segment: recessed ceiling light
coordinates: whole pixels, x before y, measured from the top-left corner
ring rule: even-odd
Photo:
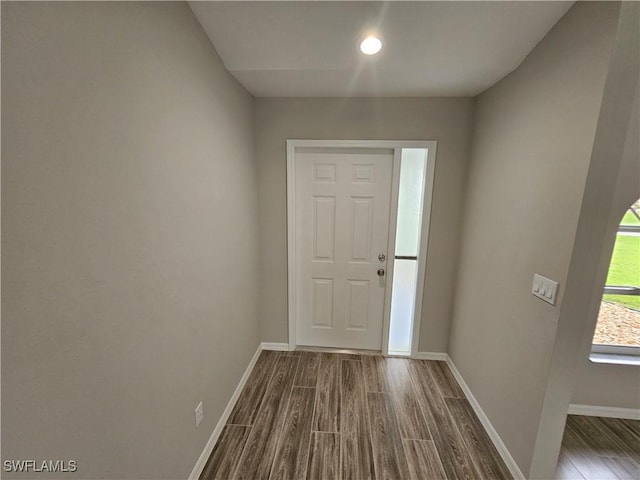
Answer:
[[[361,42],[360,47],[361,52],[367,55],[373,55],[378,53],[382,49],[382,44],[381,40],[374,36],[369,36]]]

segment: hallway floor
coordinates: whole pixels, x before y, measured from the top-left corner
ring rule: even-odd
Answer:
[[[296,479],[341,480],[388,479],[504,479],[512,477],[445,363],[441,362],[336,353],[263,351],[242,393],[202,474],[200,479]]]
[[[556,476],[556,480],[596,480],[623,479],[636,480],[640,479],[640,421],[595,417],[568,415]]]

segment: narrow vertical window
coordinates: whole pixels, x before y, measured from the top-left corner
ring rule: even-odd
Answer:
[[[392,291],[389,342],[389,353],[410,355],[414,319],[420,240],[422,225],[422,213],[424,201],[424,190],[427,155],[428,149],[402,148],[401,159],[399,190]]]
[[[618,228],[615,244],[610,263],[593,341],[592,353],[603,354],[640,355],[640,198],[625,213]]]

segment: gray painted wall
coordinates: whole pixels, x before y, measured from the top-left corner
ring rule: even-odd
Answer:
[[[460,264],[449,348],[450,355],[522,471],[527,474],[531,465],[563,295],[569,267],[616,25],[619,5],[612,3],[577,3],[557,24],[515,71],[479,97],[476,102],[471,160],[466,199]],[[557,307],[548,304],[530,295],[533,273],[539,273],[560,282]]]
[[[597,364],[588,360],[588,355],[583,355],[579,367],[576,381],[570,403],[622,408],[640,408],[640,367],[627,365]],[[640,197],[640,147],[639,140],[640,130],[639,109],[640,97],[636,94],[633,111],[626,139],[619,173],[615,189],[615,194],[607,228],[608,241],[602,253],[604,268],[600,276],[606,278],[616,232],[622,216],[629,206]]]
[[[252,99],[225,70],[213,47],[185,3],[2,3],[2,447],[3,459],[76,459],[79,471],[64,478],[187,478],[260,341],[257,317],[257,184],[253,153]],[[206,419],[195,431],[193,408],[203,399]]]
[[[473,100],[466,98],[392,98],[314,99],[276,99],[258,98],[255,106],[256,146],[259,176],[259,187],[261,258],[261,299],[260,303],[262,340],[269,342],[287,342],[287,238],[286,215],[286,139],[360,139],[438,140],[434,191],[427,263],[422,325],[419,347],[419,351],[446,352],[449,335],[449,324],[454,293],[464,191],[466,177],[473,106]]]
[[[626,2],[622,4],[614,4],[620,11],[606,78],[580,211],[556,333],[533,457],[529,475],[530,479],[549,479],[554,472],[564,430],[567,411],[572,396],[579,363],[591,349],[591,344],[605,279],[608,261],[601,252],[613,249],[613,236],[607,234],[607,228],[612,218],[614,201],[634,99],[637,94],[640,69],[640,3]]]

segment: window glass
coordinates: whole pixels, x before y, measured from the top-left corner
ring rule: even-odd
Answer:
[[[396,256],[417,256],[420,233],[424,186],[424,178],[427,149],[402,149],[400,180],[399,190],[396,238]]]
[[[621,226],[636,226],[640,227],[640,200],[636,201],[625,213],[623,217],[621,222]]]
[[[637,216],[640,211],[640,199],[623,216],[617,235],[608,273],[605,289],[600,309],[593,343],[598,345],[636,347],[640,347],[640,220]]]
[[[396,237],[396,242],[392,291],[389,343],[389,352],[399,354],[410,354],[415,306],[417,282],[418,257],[422,219],[422,212],[427,154],[427,149],[419,149],[403,148],[401,158]]]
[[[412,323],[415,305],[417,270],[417,261],[413,260],[395,260],[392,290],[391,317],[391,321],[389,341],[389,350],[393,352],[410,354],[411,344]]]

